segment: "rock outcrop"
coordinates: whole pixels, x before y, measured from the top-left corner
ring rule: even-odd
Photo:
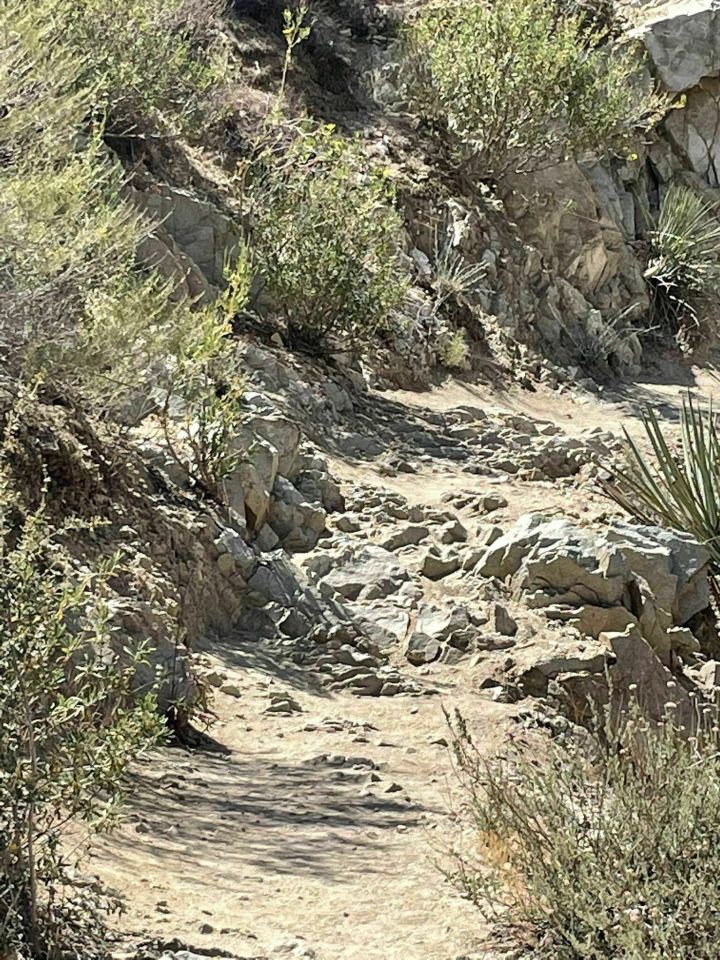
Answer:
[[[524,515],[507,533],[488,546],[475,568],[475,574],[507,580],[514,594],[530,608],[541,610],[549,619],[563,622],[584,635],[598,638],[604,633],[621,631],[634,625],[662,660],[669,660],[671,653],[697,653],[700,645],[686,625],[709,605],[709,553],[689,536],[666,529],[615,522],[599,533],[579,527],[566,519],[554,519],[543,514]]]

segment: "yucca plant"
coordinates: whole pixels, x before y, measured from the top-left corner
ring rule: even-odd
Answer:
[[[613,482],[604,482],[605,492],[633,516],[644,523],[659,524],[689,533],[710,551],[716,571],[720,573],[720,436],[712,402],[705,409],[688,395],[683,400],[680,422],[681,428],[680,449],[674,452],[654,411],[649,408],[642,415],[644,428],[652,450],[652,457],[648,457],[626,431],[627,451],[627,467],[617,472]]]
[[[440,236],[436,228],[434,242],[433,261],[434,271],[433,284],[435,291],[435,301],[434,308],[436,313],[450,300],[462,300],[477,293],[487,274],[487,264],[483,262],[477,263],[467,262],[463,255],[452,245],[449,236]]]
[[[686,337],[699,327],[708,301],[720,285],[720,223],[711,205],[691,189],[683,185],[673,185],[663,199],[656,229],[650,236],[650,255],[645,277],[651,289],[652,317],[654,324]]]

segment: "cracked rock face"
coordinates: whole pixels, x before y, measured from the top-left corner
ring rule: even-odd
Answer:
[[[675,93],[685,91],[695,86],[705,77],[717,74],[720,69],[720,12],[714,0],[688,0],[682,3],[669,4],[665,11],[634,31],[632,35],[643,41],[656,71],[668,91]]]
[[[708,552],[688,535],[658,527],[636,526],[616,521],[600,534],[542,514],[530,514],[521,518],[511,529],[487,548],[474,569],[478,575],[508,580],[515,595],[531,608],[545,611],[550,619],[567,622],[583,633],[594,636],[636,625],[661,658],[666,658],[674,648],[697,647],[685,632],[678,633],[675,628],[682,627],[709,605],[708,565],[710,558]]]
[[[686,0],[686,2],[667,4],[663,10],[630,34],[645,45],[652,70],[666,90],[673,94],[685,94],[685,101],[681,109],[671,110],[664,123],[666,135],[676,151],[685,158],[686,164],[701,180],[713,186],[720,184],[720,84],[717,78],[720,71],[720,11],[713,0]]]

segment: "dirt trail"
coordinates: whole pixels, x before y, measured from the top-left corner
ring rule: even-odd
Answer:
[[[326,693],[301,671],[254,646],[227,640],[205,651],[209,666],[221,670],[227,693],[217,692],[212,750],[163,749],[142,767],[128,822],[95,852],[94,870],[126,898],[127,912],[120,924],[125,931],[170,940],[177,938],[199,951],[221,950],[239,958],[284,956],[336,960],[466,960],[495,956],[477,912],[443,879],[437,866],[437,845],[453,836],[447,809],[454,786],[442,707],[462,709],[482,749],[492,754],[508,735],[521,735],[528,706],[494,703],[489,691],[480,691],[471,671],[436,663],[419,669],[418,674],[431,678],[435,694],[372,699]],[[424,394],[394,393],[390,399],[407,408],[444,411],[466,404],[553,421],[569,433],[593,427],[637,432],[639,406],[649,402],[666,420],[676,419],[683,388],[707,394],[716,386],[709,370],[675,366],[657,378],[604,397],[512,390],[503,394],[454,382]],[[360,482],[400,492],[413,503],[436,504],[449,489],[472,487],[474,480],[450,464],[423,464],[415,475],[384,476],[376,463],[335,459],[333,466],[345,489]],[[505,519],[536,507],[561,509],[567,514],[601,513],[608,505],[599,496],[566,483],[528,483],[512,478],[500,490],[510,500]],[[267,712],[284,697],[288,712]]]
[[[450,836],[445,805],[453,789],[440,702],[460,707],[483,732],[488,751],[501,740],[518,708],[493,703],[467,691],[448,690],[446,697],[370,700],[342,696],[329,698],[293,688],[287,681],[254,668],[229,672],[241,696],[219,695],[216,706],[221,719],[212,731],[225,753],[164,751],[143,769],[130,823],[99,854],[98,868],[129,900],[124,927],[171,940],[174,936],[197,948],[221,948],[240,958],[271,955],[283,945],[304,944],[318,960],[364,960],[397,957],[406,960],[448,960],[468,954],[487,956],[481,946],[483,930],[475,910],[459,898],[441,876],[434,861],[439,838]],[[290,716],[267,716],[269,692],[291,691],[304,711]]]

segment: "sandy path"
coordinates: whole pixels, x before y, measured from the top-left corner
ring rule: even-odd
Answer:
[[[446,883],[438,870],[438,844],[451,833],[447,810],[454,788],[441,703],[462,708],[490,752],[500,743],[518,710],[468,690],[448,689],[443,696],[365,700],[348,696],[330,697],[298,688],[257,668],[226,670],[241,692],[240,698],[219,694],[216,706],[221,719],[212,731],[223,753],[163,750],[142,768],[129,822],[97,851],[94,868],[128,899],[123,928],[170,939],[174,937],[201,948],[221,948],[243,958],[269,955],[282,944],[305,943],[319,960],[440,960],[491,956],[482,945],[484,931],[477,912]],[[267,716],[269,692],[290,691],[304,711],[290,716]]]

